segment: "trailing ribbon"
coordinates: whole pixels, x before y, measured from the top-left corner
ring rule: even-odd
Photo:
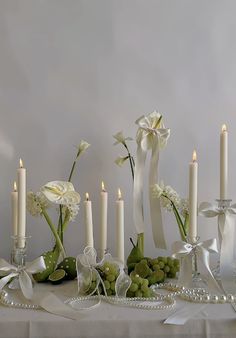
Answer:
[[[207,202],[202,202],[199,207],[199,214],[208,217],[218,217],[218,229],[220,245],[220,269],[221,283],[223,288],[226,293],[236,293],[235,275],[234,277],[235,261],[234,255],[235,245],[235,221],[233,217],[236,213],[236,204],[230,205],[232,206],[222,208]]]
[[[134,223],[137,233],[143,233],[145,229],[143,210],[143,181],[144,177],[145,163],[148,151],[151,150],[151,157],[149,175],[149,192],[150,210],[154,243],[155,243],[156,247],[166,248],[166,244],[164,234],[162,223],[160,200],[153,198],[151,189],[154,184],[157,183],[158,175],[158,166],[160,149],[164,148],[170,135],[170,130],[165,128],[161,120],[162,117],[160,113],[155,111],[147,116],[143,116],[136,121],[136,123],[139,127],[136,138],[137,144],[137,152],[134,176],[133,206],[133,211]]]
[[[210,268],[209,263],[209,253],[218,253],[216,238],[192,244],[182,241],[177,241],[173,243],[172,248],[172,256],[181,260],[179,276],[179,284],[187,286],[191,286],[192,278],[192,256],[195,255],[198,260],[201,261],[205,271],[204,277],[208,284],[209,288],[215,290],[220,291],[220,288],[213,275]]]
[[[78,290],[80,295],[88,295],[86,296],[92,295],[97,292],[99,296],[100,292],[99,291],[99,284],[101,287],[106,297],[107,295],[106,289],[102,279],[97,269],[98,268],[108,261],[118,266],[120,271],[120,273],[116,280],[115,288],[116,296],[125,297],[127,291],[131,283],[130,277],[123,272],[123,265],[120,264],[120,262],[114,260],[110,254],[105,254],[103,259],[97,263],[96,258],[97,260],[97,255],[96,250],[92,247],[86,246],[83,254],[78,255],[77,260],[77,270],[78,286]],[[95,288],[90,292],[91,287],[94,274],[96,277],[96,284]]]
[[[12,279],[15,281],[17,277],[18,279],[20,288],[25,298],[30,299],[32,299],[33,295],[32,273],[33,274],[45,270],[46,268],[44,260],[42,256],[40,256],[32,262],[23,267],[17,267],[8,263],[8,262],[3,259],[0,259],[0,273],[5,275],[0,280],[0,290],[2,290],[5,285]]]

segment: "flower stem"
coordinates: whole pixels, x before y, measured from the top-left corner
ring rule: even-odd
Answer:
[[[127,151],[130,165],[131,172],[133,181],[134,181],[134,169],[135,163],[133,157],[133,155],[132,157],[128,147],[126,143],[124,142],[123,144]]]
[[[42,208],[42,213],[46,220],[54,236],[59,249],[60,249],[60,250],[62,254],[64,259],[66,257],[66,253],[63,245],[57,231],[48,214],[44,208]]]

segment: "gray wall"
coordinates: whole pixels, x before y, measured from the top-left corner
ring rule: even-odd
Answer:
[[[122,151],[113,146],[112,134],[120,130],[133,137],[136,130],[134,122],[139,116],[157,109],[165,113],[165,120],[172,133],[168,146],[161,156],[161,177],[183,195],[187,195],[188,165],[193,148],[197,148],[199,161],[199,200],[213,200],[219,196],[219,133],[223,122],[228,125],[230,134],[230,197],[235,198],[235,167],[234,146],[236,139],[235,113],[236,109],[236,43],[235,1],[151,0],[37,0],[0,0],[0,116],[0,256],[8,258],[10,251],[11,218],[10,205],[10,194],[19,157],[23,158],[28,171],[28,189],[36,190],[50,180],[67,178],[78,141],[82,138],[93,144],[80,163],[74,181],[76,187],[82,196],[88,190],[94,203],[95,236],[98,240],[99,218],[99,199],[100,183],[103,178],[110,194],[109,233],[109,247],[114,248],[114,202],[118,185],[122,189],[126,203],[126,254],[130,248],[129,238],[134,232],[132,224],[132,187],[128,165],[120,170],[113,161]],[[49,229],[43,220],[28,217],[28,233],[33,237],[29,242],[29,256],[33,258],[52,246]],[[76,254],[81,250],[84,240],[83,207],[77,222],[71,224],[66,234],[66,246],[70,254]],[[202,239],[217,235],[216,223],[199,219],[199,231]],[[165,215],[165,225],[169,248],[172,240],[178,238],[177,227],[171,215]],[[151,239],[151,228],[149,224],[146,237],[146,253],[154,256],[161,253],[155,249]]]

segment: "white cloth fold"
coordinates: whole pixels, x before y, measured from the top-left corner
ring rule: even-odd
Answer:
[[[137,144],[137,151],[135,168],[134,173],[133,207],[133,213],[134,223],[137,233],[143,233],[145,229],[143,210],[143,185],[145,164],[148,151],[151,150],[151,155],[149,175],[149,194],[150,210],[154,243],[157,247],[165,249],[166,245],[162,223],[161,208],[159,199],[154,199],[152,195],[152,186],[158,181],[158,166],[160,149],[164,148],[170,135],[170,130],[165,128],[161,120],[162,118],[161,113],[153,112],[147,116],[143,116],[136,121],[136,123],[139,127],[136,138]]]

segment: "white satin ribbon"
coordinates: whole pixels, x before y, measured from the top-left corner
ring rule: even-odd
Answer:
[[[172,248],[172,256],[181,260],[179,276],[179,284],[186,286],[191,286],[192,280],[192,256],[196,255],[197,259],[201,262],[205,270],[204,277],[210,289],[220,291],[220,288],[213,275],[210,268],[209,263],[209,253],[218,253],[217,246],[217,242],[215,238],[201,242],[195,244],[191,244],[183,241],[177,241],[173,243]]]
[[[217,206],[207,202],[202,202],[199,207],[199,214],[208,217],[218,217],[218,227],[220,246],[220,269],[221,283],[223,288],[226,293],[236,293],[236,286],[234,272],[235,265],[234,261],[235,239],[235,220],[232,216],[236,214],[236,203],[227,208],[220,208]]]
[[[105,261],[109,261],[114,264],[115,264],[119,267],[120,273],[116,281],[115,286],[116,296],[125,297],[128,289],[131,283],[131,279],[128,275],[124,273],[123,269],[123,265],[119,261],[115,261],[110,254],[105,254],[103,259],[97,263],[96,258],[97,260],[97,255],[96,250],[92,247],[86,246],[83,254],[78,255],[77,260],[77,268],[78,290],[80,295],[85,295],[89,296],[97,292],[99,294],[99,286],[100,284],[106,297],[107,295],[106,289],[102,279],[99,273],[96,268],[103,265]],[[91,286],[93,273],[95,273],[97,278],[96,281],[96,286],[94,290],[89,294],[89,290]],[[98,302],[100,303],[101,301],[99,298]],[[93,307],[98,305],[96,303]]]
[[[160,149],[164,148],[170,135],[170,130],[165,128],[161,121],[158,127],[158,122],[161,117],[161,113],[153,112],[147,116],[143,116],[136,121],[136,123],[139,127],[136,138],[137,144],[137,151],[135,168],[134,173],[133,207],[133,211],[134,223],[137,233],[143,233],[145,230],[143,210],[143,185],[145,164],[148,151],[151,150],[151,155],[149,175],[149,192],[150,210],[154,243],[157,247],[165,249],[166,245],[162,223],[161,208],[159,199],[154,199],[152,195],[152,186],[158,181],[158,166]]]
[[[0,290],[2,290],[5,285],[12,279],[14,280],[18,278],[20,288],[25,298],[30,299],[32,299],[33,295],[32,273],[33,274],[34,274],[42,271],[46,269],[45,263],[43,258],[44,257],[40,256],[32,262],[27,264],[25,267],[17,267],[8,263],[8,262],[3,259],[0,259],[0,273],[5,274],[3,275],[5,276],[0,279]]]

